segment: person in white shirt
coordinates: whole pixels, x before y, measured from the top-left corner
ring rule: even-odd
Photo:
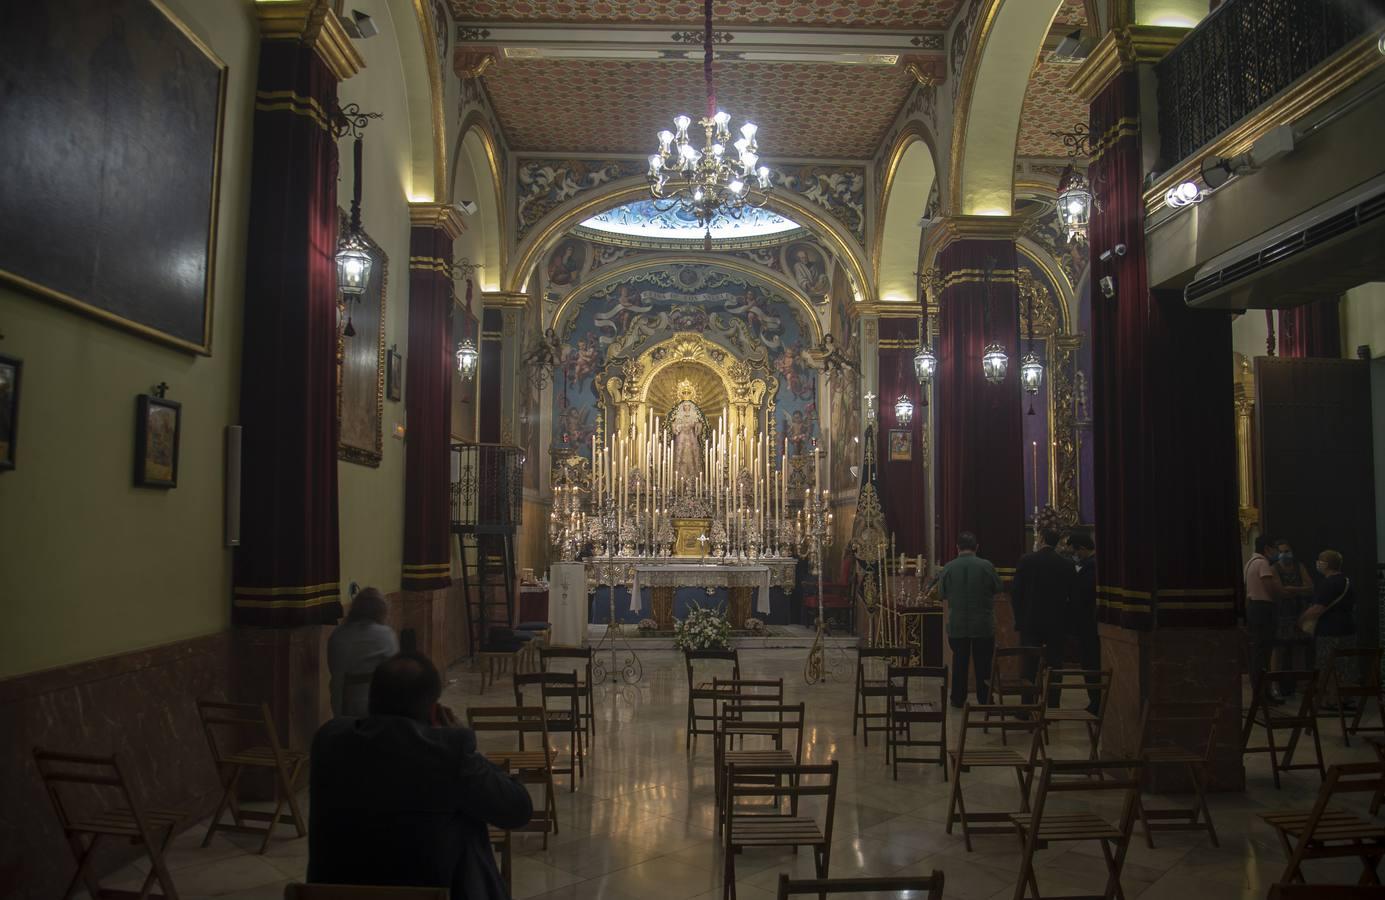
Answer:
[[[386,598],[377,588],[369,587],[361,590],[355,595],[346,619],[335,628],[328,641],[327,651],[332,711],[335,716],[363,717],[368,714],[369,687],[370,677],[381,663],[399,653],[399,642],[394,632],[385,622],[388,610]]]
[[[1257,687],[1262,672],[1270,670],[1273,651],[1278,634],[1278,603],[1288,595],[1272,565],[1277,557],[1276,542],[1268,536],[1262,534],[1255,540],[1255,551],[1246,564],[1244,572],[1246,595],[1246,621],[1252,645],[1249,674],[1253,686]],[[1270,689],[1270,699],[1277,702],[1283,699],[1275,684]]]

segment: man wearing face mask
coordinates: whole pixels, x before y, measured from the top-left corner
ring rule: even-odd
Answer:
[[[1273,569],[1286,593],[1278,602],[1277,639],[1281,642],[1277,655],[1276,667],[1281,670],[1312,668],[1311,642],[1306,640],[1297,627],[1297,622],[1306,605],[1306,599],[1312,597],[1315,585],[1306,566],[1296,560],[1291,543],[1281,538],[1276,544],[1277,554]],[[1280,690],[1286,698],[1293,696],[1293,686],[1291,682],[1280,682]],[[1297,665],[1294,657],[1297,648],[1303,648],[1303,665]]]
[[[1253,688],[1257,689],[1262,672],[1271,670],[1272,654],[1278,631],[1278,602],[1288,596],[1272,565],[1277,557],[1276,542],[1269,536],[1262,534],[1255,539],[1255,551],[1246,564],[1244,571],[1246,594],[1246,620],[1252,647],[1250,662],[1250,675]],[[1269,700],[1279,703],[1283,699],[1275,685],[1269,688]]]

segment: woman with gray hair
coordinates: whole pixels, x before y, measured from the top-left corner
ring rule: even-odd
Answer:
[[[388,609],[384,595],[376,588],[368,587],[359,591],[353,599],[347,617],[333,632],[328,641],[327,651],[332,711],[335,716],[365,717],[368,713],[369,684],[376,667],[399,652],[399,641],[392,629],[385,623]]]

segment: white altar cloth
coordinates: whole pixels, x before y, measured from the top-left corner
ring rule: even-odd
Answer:
[[[771,612],[769,594],[772,585],[792,591],[797,561],[792,558],[769,558],[741,563],[700,562],[675,558],[659,560],[629,557],[592,558],[587,565],[592,577],[591,584],[629,583],[631,587],[630,598],[630,613],[639,613],[643,608],[642,587],[691,587],[706,588],[757,587],[755,610],[757,614],[767,615]]]
[[[579,646],[585,642],[587,631],[588,605],[587,601],[588,591],[585,566],[582,562],[555,562],[550,565],[549,607],[549,618],[552,629],[551,642],[556,645]]]

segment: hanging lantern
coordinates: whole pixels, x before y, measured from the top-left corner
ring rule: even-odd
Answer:
[[[930,347],[921,344],[916,350],[913,360],[915,373],[920,385],[926,385],[931,381],[936,371],[937,359]]]
[[[1068,242],[1077,241],[1081,243],[1087,241],[1088,227],[1094,200],[1090,186],[1085,176],[1070,163],[1064,171],[1059,184],[1059,193],[1056,212],[1061,226],[1066,231]]]
[[[1036,394],[1042,384],[1044,372],[1040,357],[1031,349],[1023,355],[1020,370],[1020,380],[1025,391],[1030,394]]]
[[[998,343],[990,343],[985,349],[982,356],[983,374],[990,383],[998,385],[1004,381],[1008,365],[1008,356],[1004,347]]]
[[[373,265],[373,260],[367,244],[357,231],[353,230],[340,245],[336,258],[339,291],[347,298],[355,298],[363,294],[369,281]]]
[[[460,343],[456,353],[458,370],[465,382],[470,382],[474,376],[479,357],[476,347],[470,338],[466,337]]]
[[[897,422],[900,426],[906,427],[911,424],[914,411],[914,405],[912,400],[906,395],[901,395],[896,402],[895,407]]]

